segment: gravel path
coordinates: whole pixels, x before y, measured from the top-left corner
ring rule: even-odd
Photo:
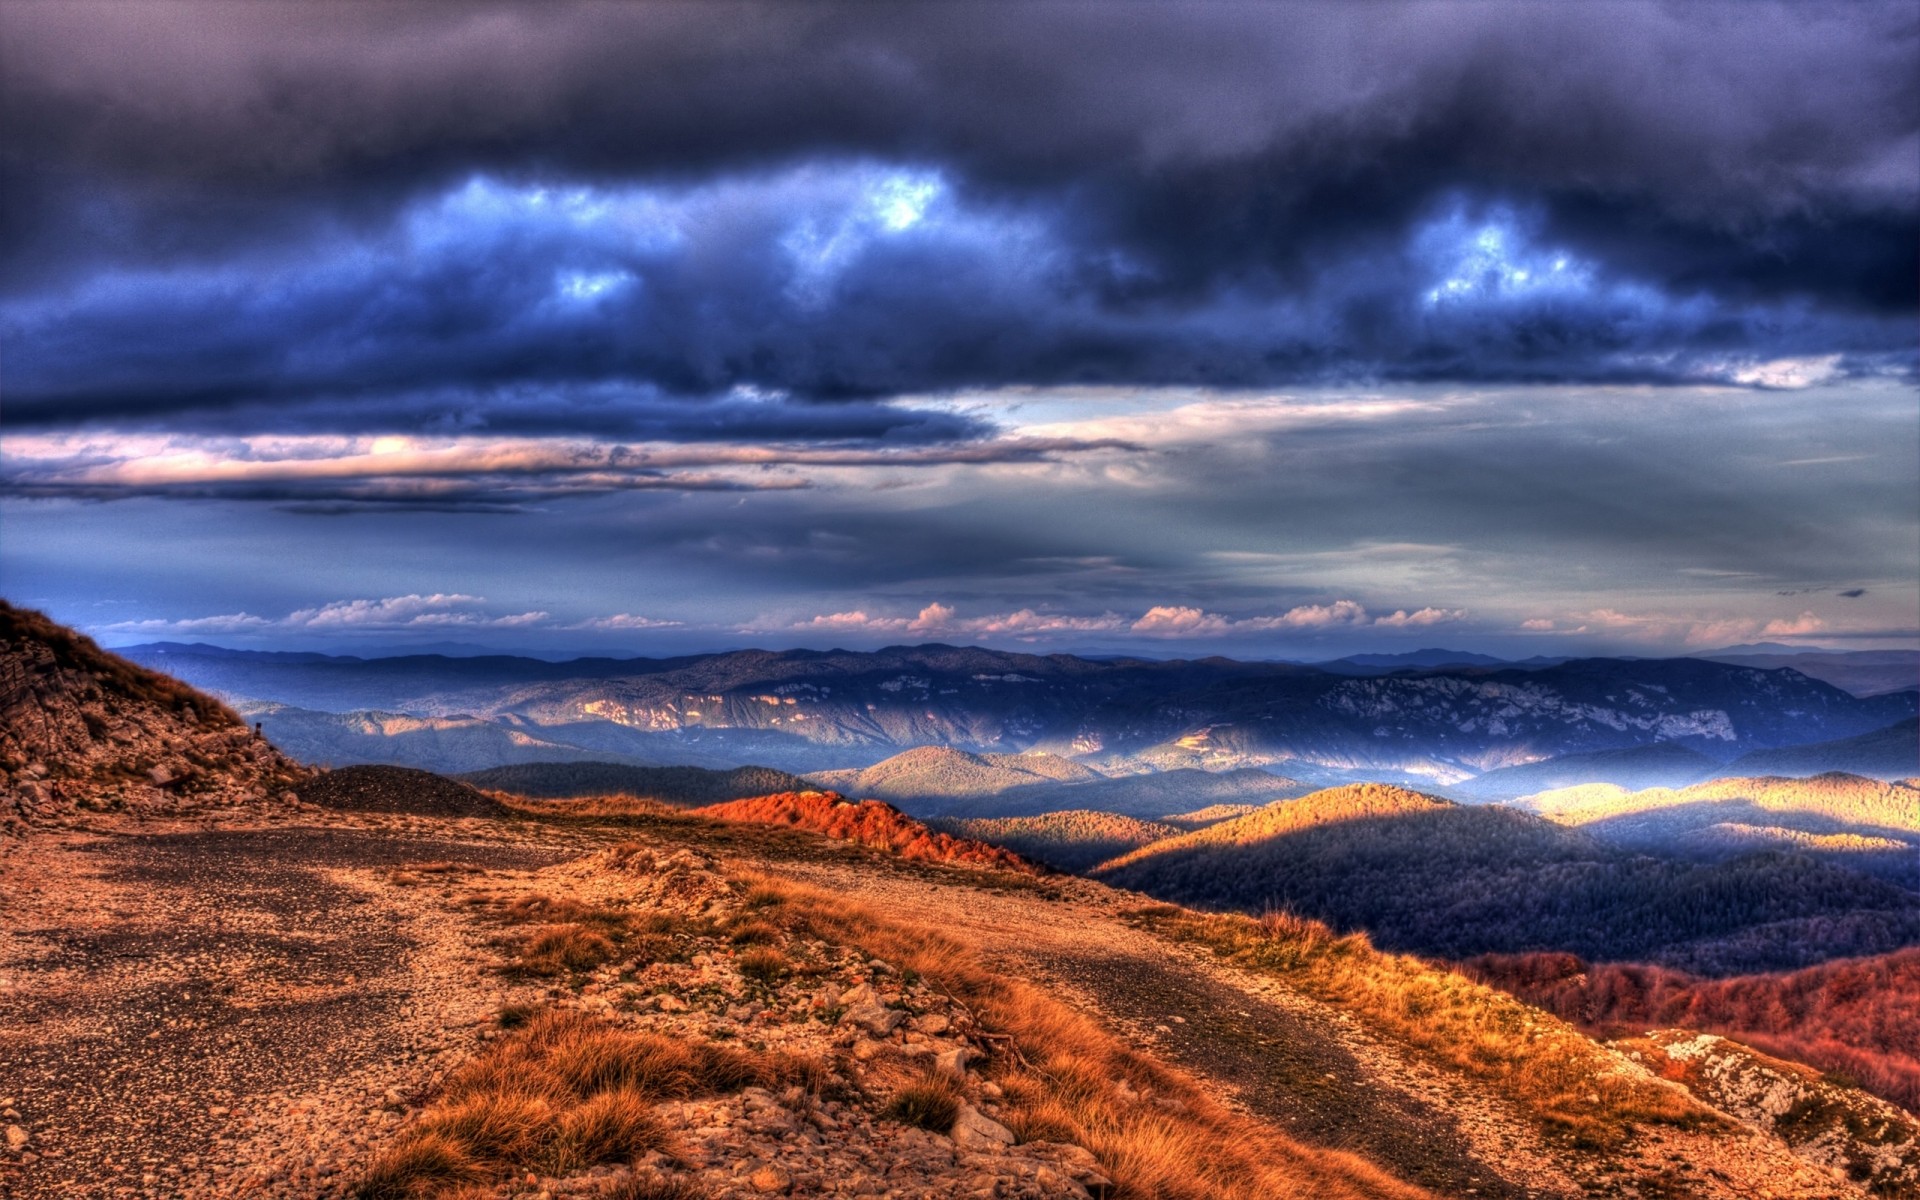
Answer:
[[[538,868],[569,853],[433,837],[339,829],[288,829],[46,839],[0,864],[10,906],[0,934],[0,1093],[31,1135],[35,1161],[0,1172],[0,1197],[174,1196],[237,1181],[263,1120],[361,1073],[398,1080],[454,1027],[470,1022],[471,998],[448,993],[443,970],[420,970],[422,956],[442,942],[432,906],[414,898],[422,889],[392,886],[392,868],[432,862],[438,868]],[[323,1158],[309,1183],[330,1175]]]

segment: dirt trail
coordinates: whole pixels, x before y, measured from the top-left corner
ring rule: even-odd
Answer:
[[[1006,969],[1077,1000],[1141,1045],[1220,1087],[1222,1094],[1305,1142],[1355,1152],[1407,1179],[1449,1196],[1561,1197],[1585,1194],[1543,1147],[1521,1144],[1513,1134],[1527,1122],[1506,1103],[1453,1086],[1436,1086],[1436,1072],[1385,1057],[1345,1015],[1300,997],[1282,997],[1239,972],[1227,970],[1123,922],[1116,893],[1066,880],[1055,885],[1073,894],[1071,915],[1045,891],[1000,891],[931,882],[835,864],[780,864],[780,871],[904,919],[952,929]]]
[[[297,1107],[377,1127],[363,1097],[335,1094],[363,1075],[374,1093],[419,1071],[489,997],[445,986],[448,973],[461,970],[466,939],[449,938],[441,905],[414,898],[425,888],[394,886],[390,868],[433,862],[480,868],[537,868],[572,853],[469,841],[449,827],[434,837],[341,829],[294,828],[121,836],[45,835],[0,863],[9,904],[0,931],[0,1093],[32,1135],[36,1161],[0,1172],[0,1196],[15,1199],[237,1191],[261,1150],[253,1141],[264,1119]],[[276,1164],[276,1171],[308,1171],[318,1192],[363,1132],[338,1126],[300,1162]]]

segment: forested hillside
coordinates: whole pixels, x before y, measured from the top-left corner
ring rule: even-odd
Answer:
[[[1132,852],[1096,870],[1095,877],[1177,902],[1254,912],[1280,907],[1328,921],[1343,929],[1365,929],[1383,947],[1461,958],[1494,951],[1565,950],[1599,961],[1651,961],[1710,975],[1798,967],[1837,957],[1887,952],[1920,942],[1920,894],[1800,854],[1770,851],[1723,862],[1691,862],[1634,854],[1528,813],[1497,807],[1463,806],[1400,789],[1372,785],[1324,791]]]
[[[1182,829],[1171,824],[1145,821],[1113,813],[1084,810],[1072,810],[1027,817],[956,819],[948,817],[931,822],[935,828],[1004,847],[1060,870],[1079,872],[1133,849],[1181,834]]]
[[[1726,1034],[1778,1054],[1849,1076],[1877,1094],[1920,1113],[1920,948],[1885,955],[1833,962],[1793,972],[1710,980],[1643,964],[1588,964],[1572,954],[1485,956],[1465,964],[1470,974],[1592,1030],[1678,1026]]]

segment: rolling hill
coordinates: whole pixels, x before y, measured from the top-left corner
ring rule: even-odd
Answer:
[[[1373,785],[1331,789],[1132,851],[1094,870],[1095,878],[1179,903],[1253,912],[1279,908],[1328,921],[1340,929],[1364,929],[1383,947],[1461,958],[1492,952],[1563,949],[1596,961],[1649,961],[1711,975],[1798,967],[1842,956],[1881,953],[1920,943],[1920,894],[1796,853],[1761,853],[1723,862],[1686,862],[1635,854],[1532,814],[1496,806],[1466,806],[1399,788]]]
[[[1504,801],[1555,788],[1597,783],[1612,784],[1635,790],[1653,787],[1682,787],[1717,774],[1721,763],[1698,751],[1674,742],[1657,742],[1650,745],[1564,755],[1546,760],[1496,769],[1449,787],[1453,795],[1478,801]]]
[[[1048,787],[1065,782],[1086,782],[1102,777],[1087,767],[1050,754],[975,754],[945,746],[928,746],[906,751],[863,769],[814,772],[810,777],[816,785],[849,794],[899,803],[915,812],[941,812],[959,802],[998,795],[1018,788]]]
[[[808,791],[760,796],[693,809],[693,815],[724,821],[792,827],[885,850],[909,860],[1000,869],[1033,874],[1036,867],[1011,851],[973,839],[934,830],[885,803],[871,800],[854,801],[830,792]]]
[[[968,819],[943,818],[930,822],[936,829],[1004,847],[1026,857],[1063,871],[1080,872],[1123,853],[1181,833],[1175,825],[1145,821],[1104,811],[1068,810],[1036,816]]]
[[[1554,790],[1521,801],[1522,806],[1627,850],[1701,858],[1728,858],[1769,848],[1799,850],[1920,891],[1920,783],[1888,782],[1838,772],[1806,778],[1722,778],[1680,789],[1654,789],[1632,792],[1607,784]]]

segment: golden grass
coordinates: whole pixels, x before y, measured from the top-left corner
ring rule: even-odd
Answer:
[[[458,1185],[479,1180],[484,1174],[482,1168],[463,1147],[437,1133],[424,1132],[410,1138],[382,1155],[353,1190],[354,1200],[425,1200]]]
[[[628,1030],[572,1010],[546,1010],[449,1076],[434,1104],[374,1164],[353,1193],[356,1200],[416,1200],[441,1196],[450,1188],[522,1169],[564,1174],[604,1162],[631,1161],[651,1151],[674,1152],[671,1134],[655,1115],[652,1105],[662,1100],[732,1092],[748,1086],[817,1088],[829,1074],[826,1065],[791,1054],[758,1054],[737,1048]]]
[[[1570,1026],[1499,991],[1413,957],[1379,952],[1362,933],[1339,935],[1322,923],[1279,912],[1258,919],[1232,914],[1202,914],[1169,906],[1150,906],[1133,915],[1167,936],[1207,946],[1233,964],[1280,977],[1303,993],[1340,1006],[1385,1035],[1465,1073],[1486,1080],[1530,1110],[1546,1128],[1591,1149],[1616,1146],[1640,1123],[1689,1127],[1715,1123],[1715,1115],[1678,1092],[1622,1070],[1616,1058]]]
[[[1207,1200],[1227,1196],[1253,1200],[1343,1200],[1426,1197],[1429,1193],[1394,1178],[1353,1154],[1305,1146],[1270,1126],[1229,1111],[1190,1078],[1135,1052],[1092,1020],[1040,990],[987,968],[973,949],[936,930],[892,922],[825,891],[763,877],[754,887],[769,914],[778,907],[782,922],[832,942],[850,945],[921,976],[966,1006],[1000,1045],[988,1068],[1013,1107],[1008,1123],[1023,1137],[1071,1141],[1091,1150],[1125,1195],[1166,1200]]]
[[[772,985],[790,972],[791,964],[784,954],[769,947],[758,947],[739,954],[734,966],[743,977],[765,985]]]
[[[612,960],[618,953],[618,947],[610,937],[579,925],[569,924],[549,927],[530,936],[522,943],[514,968],[524,973],[541,977],[552,977],[573,972],[590,970]]]
[[[631,1176],[596,1194],[593,1200],[707,1200],[708,1193],[692,1183],[678,1179],[658,1179],[641,1176]]]
[[[897,1090],[880,1114],[884,1118],[945,1134],[952,1129],[964,1098],[954,1079],[938,1070],[929,1070]]]

